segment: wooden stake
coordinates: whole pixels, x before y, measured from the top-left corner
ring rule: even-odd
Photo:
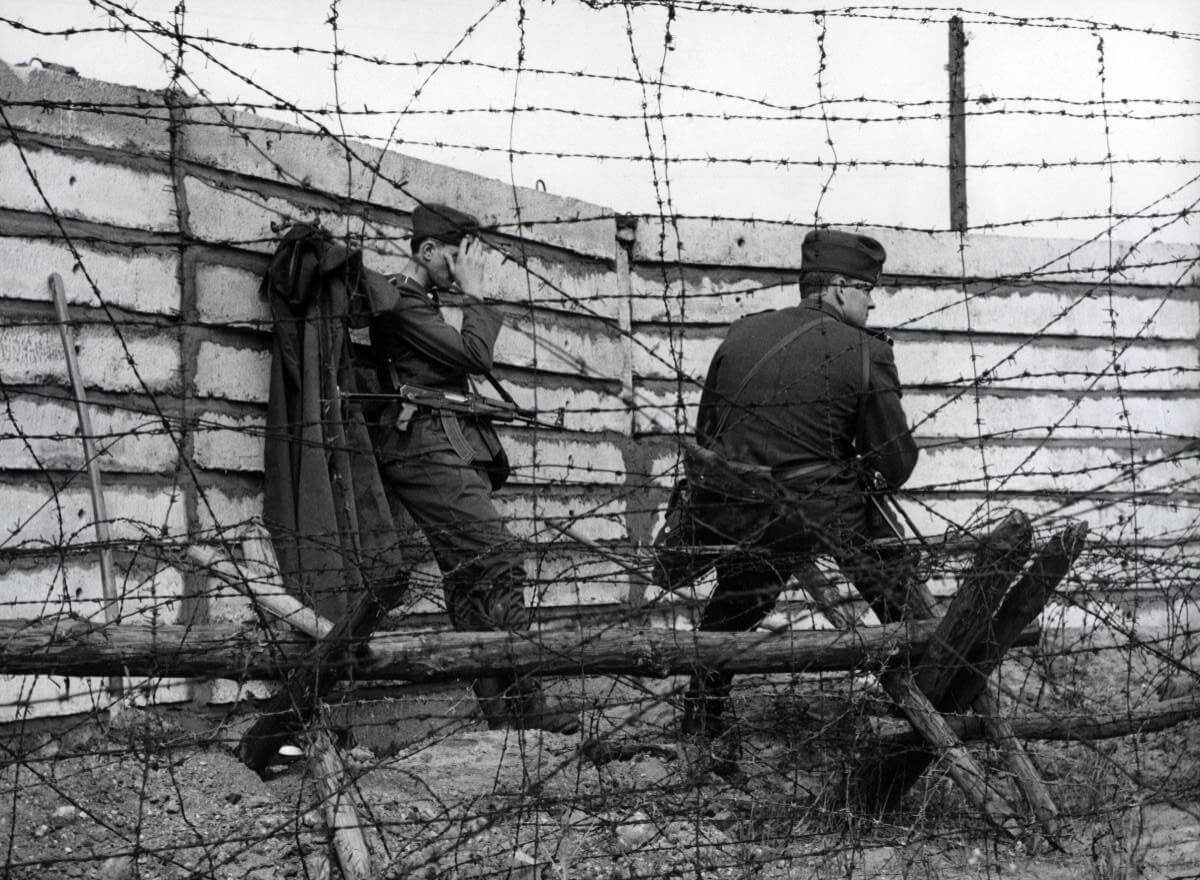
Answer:
[[[105,621],[112,623],[118,619],[119,594],[117,590],[108,516],[90,408],[77,356],[63,281],[57,272],[48,277],[65,356],[67,369],[78,417],[85,465],[88,476],[94,517],[94,525],[99,551],[102,593],[104,600],[102,612]],[[110,693],[115,700],[114,712],[126,688],[120,674],[109,677],[108,686]]]
[[[988,785],[985,774],[935,707],[919,689],[908,672],[893,670],[882,675],[881,684],[901,709],[913,727],[929,745],[933,746],[946,761],[949,772],[969,801],[999,829],[1013,836],[1019,836],[1019,825],[1013,812],[1003,797]]]
[[[361,824],[348,788],[348,774],[338,751],[326,728],[320,725],[307,734],[307,750],[310,770],[316,782],[322,800],[327,825],[333,837],[335,851],[345,880],[368,880],[372,877],[370,856]]]

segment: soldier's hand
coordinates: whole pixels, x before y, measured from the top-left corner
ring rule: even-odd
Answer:
[[[456,257],[450,265],[451,272],[458,286],[463,293],[482,297],[485,288],[486,258],[484,245],[473,236],[467,236],[461,242]]]

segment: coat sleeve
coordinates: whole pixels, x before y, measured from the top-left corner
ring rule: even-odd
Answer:
[[[879,472],[890,488],[898,488],[908,479],[916,465],[918,454],[901,402],[901,388],[891,346],[880,339],[869,337],[865,341],[869,347],[870,357],[868,389],[861,403],[855,447],[869,467]]]
[[[698,409],[696,431],[696,441],[702,448],[710,448],[714,439],[713,435],[717,428],[720,415],[721,402],[716,391],[724,353],[724,342],[714,356],[709,366]]]
[[[477,300],[464,302],[461,331],[448,323],[433,304],[416,295],[401,289],[400,294],[389,315],[397,332],[421,355],[445,366],[475,374],[488,372],[493,366],[493,348],[502,323],[502,316],[497,308]]]

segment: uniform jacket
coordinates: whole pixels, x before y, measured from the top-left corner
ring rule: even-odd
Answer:
[[[391,279],[395,299],[385,308],[377,310],[370,325],[372,355],[383,388],[395,381],[459,393],[469,391],[469,376],[484,374],[492,369],[493,348],[502,323],[502,315],[494,306],[472,301],[464,304],[461,329],[457,329],[443,318],[436,297],[415,280],[403,275]],[[462,417],[450,412],[418,413],[404,430],[396,430],[395,423],[401,407],[392,404],[382,411],[379,421],[381,458],[385,462],[405,459],[436,450],[454,449],[465,461],[488,462],[501,455],[501,444],[489,421]]]
[[[842,321],[833,307],[812,298],[795,307],[751,315],[735,322],[712,360],[702,394],[696,432],[698,445],[719,453],[726,460],[770,467],[782,471],[814,465],[850,465],[858,455],[893,488],[906,482],[918,457],[900,401],[901,389],[890,344],[876,336]],[[817,321],[813,328],[770,357],[739,393],[743,378],[772,347],[799,326]],[[825,484],[831,495],[857,497],[857,478],[848,466]]]

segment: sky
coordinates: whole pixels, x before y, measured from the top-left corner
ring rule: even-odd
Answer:
[[[966,33],[968,208],[972,230],[1001,234],[1087,238],[1099,235],[1197,243],[1200,231],[1189,213],[1200,199],[1200,8],[1195,0],[1010,0],[948,6],[845,6],[814,14],[814,6],[769,0],[733,5],[695,0],[617,3],[573,0],[294,0],[288,3],[145,0],[6,0],[0,11],[0,59],[12,65],[35,57],[73,67],[83,76],[152,88],[170,84],[180,44],[169,36],[176,19],[186,35],[178,84],[190,93],[241,103],[286,121],[313,126],[481,174],[631,212],[948,229],[950,222],[947,171],[948,16],[960,12]]]

